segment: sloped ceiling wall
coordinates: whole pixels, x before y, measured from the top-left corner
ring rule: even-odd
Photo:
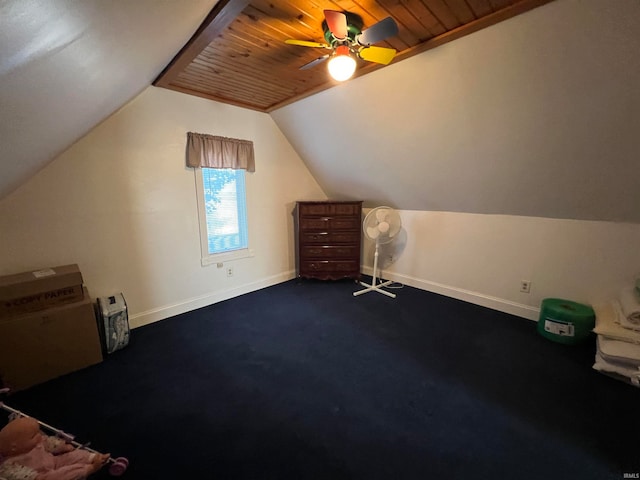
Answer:
[[[95,126],[147,87],[190,37],[215,4],[217,0],[144,0],[126,1],[84,0],[5,0],[0,3],[0,200]]]
[[[511,19],[273,112],[272,116],[330,197],[364,199],[369,206],[384,204],[407,210],[506,214],[640,223],[640,167],[640,88],[640,3],[636,0],[558,0]],[[216,0],[139,0],[135,2],[10,0],[0,3],[0,200],[70,145],[146,87],[179,50],[215,4]]]
[[[369,206],[385,204],[404,210],[433,210],[640,223],[640,21],[640,1],[558,0],[476,33],[273,112],[272,116],[330,197],[364,199]]]

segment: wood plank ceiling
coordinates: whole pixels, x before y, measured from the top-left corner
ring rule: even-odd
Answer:
[[[398,52],[392,63],[401,61],[409,57],[530,10],[553,0],[337,0],[330,1],[309,0],[220,0],[190,40],[156,79],[154,85],[218,101],[264,112],[271,111],[338,84],[328,75],[326,63],[303,71],[299,67],[323,55],[327,50],[284,44],[287,38],[326,43],[322,27],[325,9],[351,12],[360,16],[364,22],[364,29],[391,15],[399,27],[399,34],[375,45],[394,49]],[[355,77],[366,74],[384,66],[359,59]]]

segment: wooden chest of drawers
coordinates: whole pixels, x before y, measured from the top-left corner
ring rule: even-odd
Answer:
[[[360,279],[360,274],[362,205],[362,201],[342,201],[304,202],[297,202],[295,216],[296,246],[296,264],[298,277],[312,278],[324,280],[347,278]]]

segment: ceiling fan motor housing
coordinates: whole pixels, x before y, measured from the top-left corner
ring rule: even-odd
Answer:
[[[325,41],[332,46],[339,42],[345,42],[351,44],[355,42],[357,37],[362,31],[364,24],[363,19],[358,15],[347,11],[343,12],[347,19],[347,38],[341,41],[335,38],[329,28],[326,20],[323,21],[322,25]]]

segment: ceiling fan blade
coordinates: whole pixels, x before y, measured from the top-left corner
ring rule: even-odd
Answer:
[[[337,11],[329,10],[324,10],[325,18],[329,29],[335,38],[341,40],[347,38],[347,19],[345,14],[341,12]]]
[[[331,55],[327,54],[325,55],[305,64],[298,69],[302,70],[305,70],[311,68],[324,61]]]
[[[309,41],[292,39],[288,39],[284,41],[286,44],[302,46],[308,47],[323,48],[331,48],[327,44]]]
[[[393,59],[395,57],[396,51],[395,49],[373,46],[369,46],[367,47],[363,47],[358,53],[361,58],[367,61],[373,62],[385,65],[389,64]]]
[[[366,29],[358,36],[357,41],[362,45],[370,45],[386,39],[387,38],[394,36],[398,33],[398,26],[391,16],[386,18]]]

